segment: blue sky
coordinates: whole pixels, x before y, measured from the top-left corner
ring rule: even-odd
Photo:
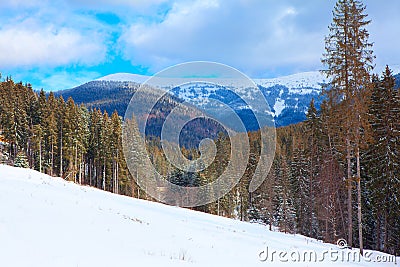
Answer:
[[[145,0],[0,0],[0,72],[3,76],[10,75],[17,81],[30,82],[35,89],[56,90],[69,88],[112,73],[123,72],[151,75],[174,64],[197,60],[215,61],[229,65],[254,78],[281,76],[304,71],[321,70],[320,60],[324,47],[323,37],[328,33],[327,28],[331,21],[335,0],[310,0],[306,1],[292,0],[199,0],[195,1]],[[400,70],[400,53],[398,48],[400,41],[400,0],[365,0],[367,11],[372,22],[369,27],[370,39],[374,44],[378,72],[386,64]]]

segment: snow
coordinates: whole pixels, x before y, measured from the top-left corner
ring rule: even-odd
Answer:
[[[309,95],[313,93],[320,93],[321,91],[321,87],[320,89],[308,88],[290,88],[289,90],[289,94],[294,95],[292,94],[303,95]]]
[[[286,107],[285,104],[285,100],[278,98],[275,103],[273,109],[275,110],[275,114],[274,114],[277,118],[280,115],[285,108]]]
[[[286,266],[290,265],[301,266],[320,266],[322,262],[280,262],[276,253],[272,265],[269,257],[265,262],[259,260],[260,251],[300,251],[311,250],[321,255],[325,251],[339,250],[336,246],[298,235],[292,235],[269,231],[267,227],[257,224],[252,224],[152,202],[116,195],[85,186],[81,186],[31,170],[23,169],[0,165],[0,266],[14,267],[25,266],[51,267],[76,266],[82,267],[89,266],[228,266]],[[360,262],[332,262],[327,259],[321,265],[326,266],[395,266],[393,263],[366,262],[362,258]],[[373,257],[389,256],[378,252],[371,252]],[[261,256],[268,255],[262,252]]]
[[[304,72],[275,78],[265,79],[252,79],[257,84],[267,88],[276,85],[281,85],[285,86],[290,89],[305,88],[312,88],[321,89],[321,84],[327,83],[326,77],[317,71],[312,71],[308,72]],[[135,74],[125,73],[116,73],[99,78],[98,80],[109,81],[129,81],[133,82],[142,83],[149,79],[152,76],[147,76]],[[304,94],[308,93],[304,90]],[[182,82],[182,79],[178,80]]]
[[[96,79],[99,81],[126,81],[139,83],[143,83],[147,81],[150,77],[150,76],[141,75],[137,74],[125,73],[114,73],[116,74],[112,74]]]
[[[254,82],[266,88],[271,87],[275,85],[281,85],[285,86],[290,89],[303,88],[312,88],[321,89],[321,85],[328,82],[325,76],[318,71],[311,71],[309,72],[304,72],[275,78],[267,79],[254,79]]]

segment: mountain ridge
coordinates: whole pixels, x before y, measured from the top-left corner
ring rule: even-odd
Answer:
[[[310,101],[314,99],[317,110],[323,101],[322,91],[322,87],[328,83],[327,79],[318,71],[311,71],[274,78],[264,79],[252,79],[262,93],[268,103],[270,110],[265,113],[273,117],[277,127],[299,123],[306,119],[306,115]],[[77,104],[84,104],[89,108],[98,108],[109,113],[116,111],[123,117],[127,107],[131,98],[140,85],[152,77],[150,76],[126,73],[115,73],[81,85],[70,89],[54,92],[58,96],[62,95],[65,98],[72,97]],[[162,89],[170,91],[175,101],[187,102],[204,110],[214,110],[214,113],[218,114],[218,109],[210,105],[210,99],[221,101],[234,108],[237,113],[246,115],[242,119],[246,120],[247,113],[252,110],[238,99],[231,96],[228,91],[220,88],[212,88],[199,82],[194,83],[190,86],[171,85]],[[249,124],[248,130],[256,130],[260,127],[255,124],[254,119]],[[241,92],[252,96],[256,95],[255,89],[247,89]],[[396,86],[400,87],[400,74],[395,74]]]
[[[320,72],[311,72],[299,73],[282,77],[267,79],[255,79],[253,80],[266,99],[270,107],[270,114],[274,117],[276,126],[284,126],[304,121],[306,112],[310,101],[314,97],[318,108],[320,100],[318,100],[321,92],[322,86],[326,81]],[[151,77],[149,76],[126,73],[115,73],[84,84],[77,87],[56,92],[56,95],[61,95],[65,98],[72,97],[78,104],[84,104],[90,108],[99,108],[111,114],[115,109],[122,116],[123,116],[131,97],[140,85]],[[208,108],[206,104],[199,101],[209,97],[211,91],[207,91],[204,96],[192,88],[192,92],[188,94],[187,88],[184,89],[177,86],[174,88],[163,88],[170,90],[174,96],[190,103],[204,109]],[[227,91],[222,90],[213,90],[213,96],[217,99],[222,99],[226,98]],[[249,111],[244,105],[236,107],[239,112],[245,113]],[[258,126],[252,123],[250,130],[256,130]],[[234,100],[230,98],[231,103],[238,104]],[[255,94],[255,92],[247,91],[247,94]]]

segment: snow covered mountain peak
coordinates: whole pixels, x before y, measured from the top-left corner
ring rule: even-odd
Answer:
[[[277,84],[286,86],[290,89],[295,88],[321,88],[321,85],[329,82],[324,75],[317,71],[309,71],[311,72],[306,72],[289,75],[275,78],[265,79],[253,79],[255,83],[264,87],[269,87]]]
[[[260,90],[271,108],[264,115],[274,117],[276,126],[283,126],[300,122],[305,120],[310,101],[314,98],[317,109],[322,99],[320,96],[323,85],[329,82],[319,71],[311,71],[274,78],[264,79],[252,79],[258,88],[242,87],[234,81],[232,85],[237,88],[242,96],[245,95],[252,99],[258,99]],[[172,89],[172,93],[177,97],[196,106],[201,109],[206,110],[212,110],[217,114],[225,112],[222,109],[218,111],[218,106],[214,105],[208,100],[213,99],[221,101],[230,106],[238,113],[243,113],[247,114],[249,110],[247,106],[233,96],[229,91],[229,86],[225,88],[217,85],[213,87],[200,82],[195,82],[188,80],[189,85],[182,84],[182,79],[166,78],[161,78],[160,88],[167,90]],[[152,76],[148,76],[126,73],[116,73],[101,78],[96,81],[101,82],[116,83],[125,82],[139,84],[146,82]],[[256,127],[248,129],[256,131]],[[245,122],[248,119],[244,118]],[[152,80],[150,83],[154,84]]]
[[[289,88],[315,88],[320,89],[322,84],[329,82],[319,71],[311,71],[307,72],[298,73],[290,75],[273,78],[258,78],[252,79],[256,84],[265,87],[270,87],[277,84],[285,86]],[[151,77],[151,76],[127,73],[115,73],[96,79],[99,81],[124,81],[139,83],[143,83]]]

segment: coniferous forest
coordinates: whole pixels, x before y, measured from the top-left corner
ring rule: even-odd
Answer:
[[[323,71],[332,82],[324,89],[322,107],[317,111],[313,100],[310,104],[306,121],[295,125],[277,128],[277,147],[272,167],[265,181],[255,192],[249,193],[249,182],[254,173],[254,161],[249,160],[247,169],[240,181],[230,192],[217,201],[194,209],[201,211],[246,221],[263,223],[287,233],[297,233],[333,243],[340,238],[346,238],[350,246],[378,250],[394,254],[400,250],[400,91],[389,67],[379,75],[373,75],[373,52],[365,27],[369,22],[365,13],[365,6],[358,1],[339,0],[334,10],[334,18],[325,41],[325,51],[322,62],[327,69]],[[89,109],[83,105],[76,105],[71,97],[66,100],[51,93],[35,92],[29,84],[18,83],[7,77],[0,84],[0,163],[33,169],[54,176],[59,176],[70,181],[133,197],[151,200],[137,185],[126,165],[122,147],[122,116],[115,111],[112,115],[98,109]],[[175,169],[170,169],[156,136],[147,143],[147,149],[156,168],[164,171],[173,183],[186,186],[196,186],[213,181],[226,166],[229,147],[229,138],[221,132],[215,140],[217,151],[216,159],[210,169],[199,174],[185,173]],[[240,133],[250,140],[251,151],[256,151],[261,146],[257,132]],[[195,148],[182,147],[183,154],[190,158],[198,158],[199,151]]]

